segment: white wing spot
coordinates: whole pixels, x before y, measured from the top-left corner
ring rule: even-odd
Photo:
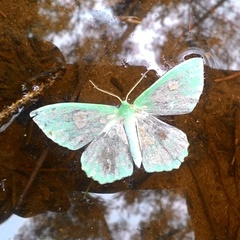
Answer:
[[[171,81],[168,83],[168,87],[170,91],[177,90],[178,89],[180,85],[179,85],[178,81]]]
[[[140,135],[144,142],[144,144],[149,145],[149,146],[154,144],[154,138],[149,135],[144,127],[139,127],[139,131]]]
[[[99,119],[99,122],[104,125],[105,125],[109,122],[107,118],[108,117]]]
[[[66,113],[62,115],[62,119],[64,122],[68,122],[70,119],[69,118],[69,114],[66,114]]]
[[[83,128],[87,125],[88,121],[88,113],[82,112],[77,112],[75,113],[74,113],[72,118],[74,122],[74,124],[78,127],[76,128],[81,129]]]

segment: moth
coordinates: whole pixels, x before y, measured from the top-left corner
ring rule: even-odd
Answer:
[[[182,131],[162,121],[154,116],[180,115],[190,113],[195,107],[203,90],[204,78],[203,62],[202,58],[195,58],[185,61],[173,68],[165,74],[153,84],[139,95],[132,104],[128,103],[128,98],[130,94],[136,86],[143,78],[144,75],[129,92],[123,101],[117,96],[99,88],[93,83],[96,88],[119,99],[121,103],[120,107],[100,104],[82,103],[71,102],[48,105],[39,108],[31,112],[30,115],[38,126],[42,129],[46,136],[58,144],[72,150],[77,150],[89,144],[81,156],[81,165],[88,177],[92,178],[102,184],[111,183],[126,177],[132,175],[134,168],[134,163],[139,169],[142,165],[146,172],[157,172],[168,171],[179,168],[184,159],[188,154],[188,149],[189,143],[186,134]]]

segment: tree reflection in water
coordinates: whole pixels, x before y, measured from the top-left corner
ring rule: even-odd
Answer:
[[[94,194],[90,193],[87,198],[83,199],[82,194],[76,192],[70,195],[71,203],[71,207],[69,211],[64,213],[56,213],[50,212],[33,217],[31,223],[22,227],[19,233],[14,240],[26,239],[30,240],[41,239],[148,239],[159,239],[159,237],[170,239],[193,239],[194,235],[191,226],[191,221],[188,214],[185,199],[180,195],[166,190],[158,191],[150,191],[129,191],[112,194]]]

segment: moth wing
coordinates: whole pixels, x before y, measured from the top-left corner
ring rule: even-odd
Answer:
[[[179,168],[184,159],[188,154],[188,148],[189,144],[185,133],[178,129],[159,120],[153,116],[146,114],[146,117],[138,117],[139,122],[138,126],[141,144],[142,154],[142,161],[144,169],[148,172],[153,172],[170,171]]]
[[[192,58],[194,59],[187,60],[173,68],[164,75],[151,86],[142,93],[134,102],[134,106],[141,108],[145,111],[154,115],[176,115],[188,113],[192,111],[196,105],[202,92],[203,88],[204,81],[203,60],[200,58]]]
[[[129,148],[128,142],[126,136],[122,122],[118,122],[114,124],[110,123],[101,135],[96,138],[87,148],[82,154],[81,159],[82,169],[86,172],[87,176],[92,178],[100,183],[100,184],[111,183],[115,181],[126,177],[132,175],[133,171],[133,163]]]
[[[59,103],[55,104],[49,105],[36,109],[29,114],[46,135],[49,138],[60,145],[72,150],[78,149],[90,142],[99,135],[104,128],[107,124],[109,122],[116,117],[117,107],[105,105],[98,104],[76,103]]]

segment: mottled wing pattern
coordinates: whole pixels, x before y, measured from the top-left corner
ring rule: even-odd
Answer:
[[[122,122],[118,121],[117,122],[108,124],[104,131],[101,135],[96,138],[87,148],[83,153],[81,158],[82,168],[86,173],[88,177],[92,177],[93,179],[97,181],[101,184],[110,183],[128,176],[132,175],[133,171],[133,163],[129,148],[128,142],[126,136]]]
[[[45,106],[37,109],[31,112],[30,115],[46,135],[48,137],[60,145],[72,150],[78,149],[90,142],[99,135],[107,124],[112,120],[116,118],[118,109],[117,107],[105,105],[98,104],[76,103],[59,103]]]
[[[144,113],[137,115],[138,121],[139,137],[141,142],[142,156],[143,159],[142,162],[144,169],[148,172],[153,172],[170,171],[179,168],[184,159],[188,154],[188,148],[189,144],[185,133],[178,129],[159,120],[153,116],[146,114],[148,113],[142,114]]]
[[[196,105],[202,92],[203,88],[204,79],[203,68],[203,60],[200,58],[193,58],[182,63],[178,65],[169,71],[158,80],[151,86],[141,94],[134,102],[135,107],[143,108],[145,111],[154,115],[176,115],[188,113],[192,111]]]

